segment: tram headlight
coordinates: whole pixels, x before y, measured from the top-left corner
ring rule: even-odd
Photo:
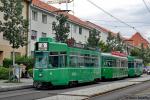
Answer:
[[[42,77],[44,75],[40,74],[39,73],[39,77]]]

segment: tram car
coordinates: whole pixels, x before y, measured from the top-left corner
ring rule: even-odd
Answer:
[[[33,81],[34,79],[33,86],[36,88],[40,88],[43,86],[51,86],[64,85],[68,85],[73,86],[78,84],[79,83],[89,82],[94,81],[101,79],[101,75],[100,58],[100,51],[94,50],[88,50],[84,49],[81,47],[69,47],[67,44],[63,43],[56,42],[51,38],[40,38],[38,42],[36,42],[35,47],[35,66],[33,70]]]
[[[137,59],[137,58],[132,56],[128,56],[128,76],[131,77],[141,76],[143,72],[143,61],[141,59]]]
[[[118,79],[128,77],[128,62],[127,64],[128,60],[127,57],[123,55],[119,55],[122,53],[116,53],[118,52],[114,53],[114,52],[112,53],[101,53],[101,69],[102,69],[101,71],[102,75],[102,79]]]

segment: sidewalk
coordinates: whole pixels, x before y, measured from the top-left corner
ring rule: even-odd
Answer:
[[[22,83],[4,83],[8,80],[0,80],[0,92],[8,91],[11,90],[15,90],[28,88],[32,87],[33,81],[32,79],[21,79],[20,82]]]
[[[135,78],[129,80],[124,82],[117,82],[104,85],[94,87],[83,89],[72,91],[61,93],[55,96],[48,97],[39,99],[37,100],[71,100],[69,99],[74,100],[84,100],[89,98],[90,97],[96,96],[101,94],[105,93],[118,89],[129,86],[137,84],[150,80],[150,74],[149,76],[147,75],[142,75],[142,76],[135,79]]]

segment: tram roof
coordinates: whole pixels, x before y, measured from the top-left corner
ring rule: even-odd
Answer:
[[[131,56],[126,57],[128,58],[128,61],[134,61],[135,57]]]
[[[135,59],[135,61],[139,62],[143,62],[143,60],[141,59]]]
[[[113,55],[110,53],[101,53],[102,56],[106,56],[115,57],[116,58],[127,59],[127,57],[117,56],[118,55]]]
[[[71,53],[72,52],[79,52],[83,54],[95,54],[93,55],[100,53],[99,51],[94,50],[90,50],[79,48],[73,47],[69,47]]]

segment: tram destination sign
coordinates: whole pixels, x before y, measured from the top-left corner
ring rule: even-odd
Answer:
[[[43,51],[47,51],[48,49],[48,43],[38,43],[38,50]]]

